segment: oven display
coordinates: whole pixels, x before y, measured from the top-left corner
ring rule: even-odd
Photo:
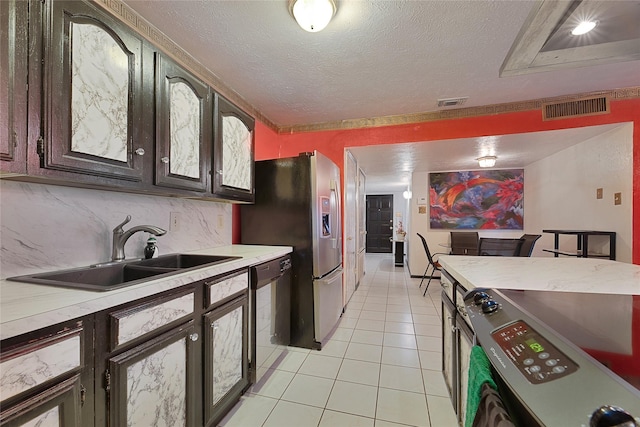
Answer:
[[[515,366],[525,377],[530,383],[535,384],[545,383],[568,375],[578,370],[578,365],[552,345],[543,337],[534,330],[524,321],[516,321],[493,332],[491,336],[501,348]]]
[[[536,353],[538,353],[544,351],[544,347],[539,343],[535,340],[530,338],[530,339],[525,340],[525,343]]]

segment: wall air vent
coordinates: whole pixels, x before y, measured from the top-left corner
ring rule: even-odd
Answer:
[[[445,107],[460,106],[464,104],[468,98],[469,97],[460,97],[458,98],[457,98],[438,99],[437,104],[438,107]]]
[[[563,102],[546,103],[542,105],[543,120],[554,120],[573,117],[607,114],[610,112],[609,99],[605,96],[584,98]]]

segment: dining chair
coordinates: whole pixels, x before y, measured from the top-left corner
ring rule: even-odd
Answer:
[[[523,241],[519,254],[520,257],[530,257],[532,253],[534,246],[536,242],[541,236],[540,234],[523,234],[521,238]]]
[[[479,256],[507,256],[511,257],[515,256],[519,256],[521,247],[524,241],[523,239],[519,238],[480,238],[478,249]]]
[[[478,251],[479,237],[478,232],[456,232],[452,231],[450,234],[451,249],[450,254],[455,255],[478,255]]]
[[[421,287],[423,282],[427,276],[427,273],[430,267],[434,267],[431,273],[423,294],[423,296],[426,295],[430,282],[434,278],[433,274],[437,271],[441,271],[442,268],[440,264],[437,260],[433,260],[435,255],[443,255],[440,253],[436,253],[432,255],[425,239],[420,233],[416,233],[421,240],[427,257],[428,264],[423,275],[420,283],[419,288]]]

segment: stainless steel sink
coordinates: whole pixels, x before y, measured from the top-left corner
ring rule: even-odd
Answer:
[[[45,273],[12,277],[7,280],[24,282],[95,291],[108,291],[130,286],[181,272],[193,270],[240,258],[231,256],[184,254],[170,254],[147,260],[137,260],[125,262],[111,263]]]

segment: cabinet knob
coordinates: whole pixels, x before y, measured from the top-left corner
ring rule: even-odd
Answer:
[[[169,163],[169,158],[165,156],[166,157],[163,157],[160,159],[162,163],[166,163],[165,164]]]
[[[213,329],[213,330],[217,330],[219,326],[218,326],[217,322],[213,322],[212,321],[211,326]]]
[[[222,175],[223,173],[223,172],[221,169],[217,171],[217,174]]]
[[[189,334],[189,338],[194,342],[198,340],[199,338],[199,337],[198,333],[194,333],[190,335]]]
[[[145,150],[143,148],[139,148],[135,150],[135,153],[138,155],[143,156],[145,154]]]

